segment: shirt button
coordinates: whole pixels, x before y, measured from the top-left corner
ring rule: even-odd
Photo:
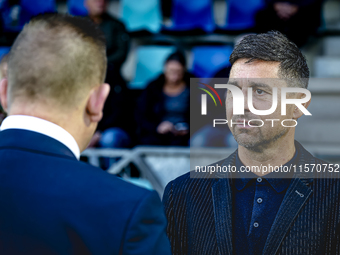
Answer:
[[[257,200],[257,204],[258,202],[259,204],[263,202],[263,199],[262,198],[258,198]]]
[[[257,178],[257,182],[260,182],[258,183],[262,182],[262,178],[258,177],[260,178]]]
[[[258,222],[254,222],[253,226],[256,228],[259,227],[259,223]]]

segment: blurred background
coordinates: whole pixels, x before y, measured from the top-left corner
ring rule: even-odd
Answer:
[[[206,134],[205,126],[190,128],[190,78],[200,78],[202,82],[208,83],[210,78],[228,78],[230,69],[229,58],[235,44],[244,36],[251,33],[259,33],[271,30],[279,30],[296,43],[306,57],[311,73],[310,89],[312,93],[312,102],[310,108],[314,118],[302,117],[296,132],[296,139],[315,155],[335,164],[340,162],[340,93],[340,0],[184,0],[0,0],[0,65],[1,77],[5,77],[7,70],[7,55],[14,40],[23,27],[32,17],[41,13],[56,12],[88,17],[98,24],[105,34],[107,42],[108,67],[106,81],[111,85],[111,91],[104,110],[104,116],[88,148],[83,154],[82,160],[100,167],[104,170],[150,189],[155,189],[162,194],[165,183],[190,170],[190,159],[199,159],[202,165],[227,157],[236,148],[227,128],[221,131],[223,143],[218,145],[205,138]],[[0,107],[0,119],[6,115]]]

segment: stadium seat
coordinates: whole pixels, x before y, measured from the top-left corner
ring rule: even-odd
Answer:
[[[231,46],[197,46],[192,49],[193,59],[192,69],[191,72],[196,76],[200,78],[213,78],[217,71],[218,71],[222,68],[230,65],[229,60],[230,54],[232,53],[233,47]]]
[[[160,0],[145,0],[141,1],[131,0],[120,0],[121,8],[121,18],[129,32],[134,32],[139,31],[146,30],[152,33],[157,33],[160,31],[162,19],[161,14]]]
[[[29,22],[32,17],[42,13],[47,13],[56,12],[56,5],[55,0],[22,0],[16,5],[10,5],[8,0],[0,1],[0,8],[1,14],[4,24],[4,30],[8,32],[18,32],[21,30],[25,23]]]
[[[7,54],[10,50],[10,47],[0,47],[0,62],[2,60],[3,56]]]
[[[9,1],[10,0],[4,0],[0,1],[0,11],[2,22],[2,28],[4,32],[19,32],[22,28],[25,23],[21,16],[21,8],[19,4],[15,5],[11,5]]]
[[[234,30],[243,30],[253,28],[255,25],[255,16],[258,11],[262,9],[265,5],[264,0],[246,0],[242,1],[238,0],[227,0],[227,16],[226,25],[223,29]]]
[[[85,6],[84,5],[85,0],[68,0],[67,5],[68,8],[68,12],[72,15],[79,16],[87,16],[88,14],[88,12]]]
[[[213,0],[172,0],[172,21],[173,25],[165,30],[183,31],[188,30],[201,29],[208,33],[213,32],[215,28],[215,24],[213,16]]]
[[[150,81],[158,76],[163,70],[164,63],[166,59],[171,53],[175,51],[175,47],[171,46],[142,46],[137,49],[137,62],[135,76],[134,80],[129,84],[129,89],[144,89]]]
[[[29,15],[30,15],[30,19],[33,16],[43,13],[51,13],[56,12],[56,4],[55,0],[21,0],[21,7],[23,11]]]

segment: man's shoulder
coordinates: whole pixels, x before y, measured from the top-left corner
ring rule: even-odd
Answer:
[[[213,163],[207,166],[204,166],[199,169],[192,170],[187,173],[180,176],[168,183],[166,190],[167,191],[171,190],[171,192],[178,193],[186,193],[194,191],[197,192],[203,192],[210,189],[211,187],[218,179],[215,174],[213,174],[206,170],[211,166],[221,166],[229,157]]]
[[[125,201],[132,200],[136,202],[151,194],[152,192],[144,188],[142,188],[114,175],[108,173],[99,168],[95,167],[91,165],[80,161],[74,162],[72,160],[73,164],[67,163],[64,165],[68,168],[73,172],[72,175],[78,180],[79,184],[84,193],[97,193],[97,195],[102,195],[108,197],[115,198],[120,195],[123,196]]]
[[[132,207],[136,203],[142,200],[152,192],[149,190],[139,187],[117,177],[87,163],[79,161],[73,157],[56,152],[55,154],[49,151],[45,152],[22,148],[2,148],[0,155],[0,161],[2,165],[0,172],[7,177],[8,181],[7,185],[13,190],[18,188],[32,192],[45,198],[49,196],[55,196],[62,197],[66,201],[77,201],[78,204],[87,204],[91,201],[95,201],[98,197],[105,205],[116,204],[121,200]],[[30,183],[24,180],[30,178]],[[118,198],[124,196],[124,201]],[[61,144],[59,148],[64,148]],[[21,196],[25,196],[24,192]],[[44,189],[43,193],[40,192]]]

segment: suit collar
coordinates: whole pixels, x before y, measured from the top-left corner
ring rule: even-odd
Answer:
[[[293,222],[300,211],[309,198],[312,192],[310,185],[312,182],[314,177],[314,173],[305,173],[297,171],[293,176],[293,179],[282,202],[271,229],[266,242],[263,253],[264,255],[275,254]],[[215,182],[212,187],[212,191],[216,236],[220,254],[227,254],[231,255],[233,253],[232,240],[232,204],[231,173],[216,173],[214,177],[218,179]],[[299,157],[296,162],[296,166],[303,165],[307,162],[310,164],[315,162],[314,158],[309,152],[305,150],[301,144],[295,141],[295,146],[299,153]],[[222,162],[222,166],[235,165],[238,150],[237,150]]]
[[[50,137],[36,132],[19,129],[8,129],[0,132],[0,149],[9,149],[29,151],[29,152],[43,154],[53,156],[65,157],[70,159],[77,160],[77,159],[71,150],[66,146],[60,142]]]
[[[23,130],[32,131],[48,136],[62,143],[70,149],[78,160],[80,156],[80,152],[79,147],[73,136],[61,127],[47,120],[31,116],[23,115],[11,115],[6,118],[3,122],[1,126],[1,131],[9,129],[19,129]]]

